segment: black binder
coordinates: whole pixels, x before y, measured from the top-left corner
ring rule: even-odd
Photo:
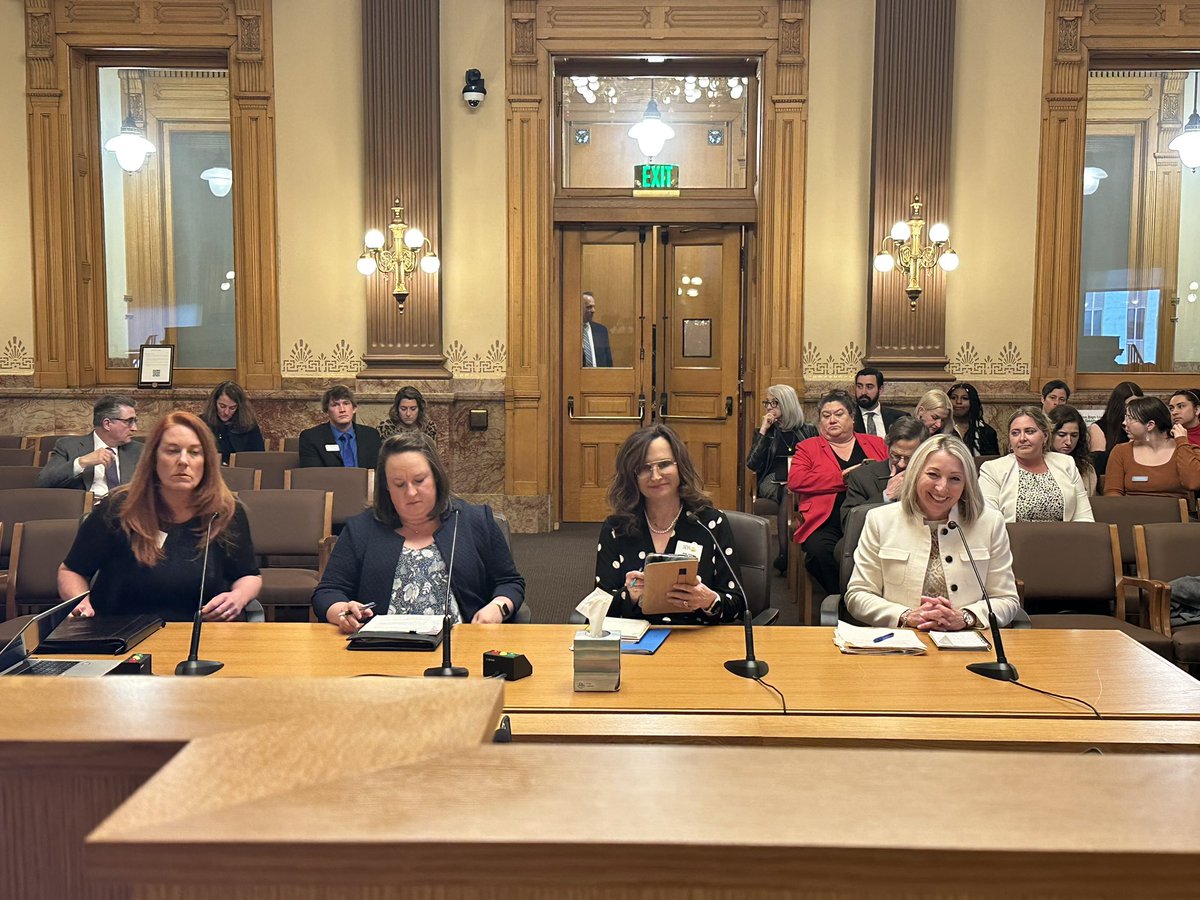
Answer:
[[[105,654],[118,655],[126,653],[164,625],[163,617],[150,614],[135,615],[121,615],[66,619],[44,640],[39,643],[36,649],[37,654]]]
[[[347,649],[359,651],[432,651],[440,645],[443,633],[439,631],[436,635],[430,635],[414,633],[406,633],[387,636],[367,636],[355,635],[347,638]]]

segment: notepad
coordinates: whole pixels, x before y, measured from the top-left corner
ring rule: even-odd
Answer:
[[[388,637],[406,634],[436,635],[443,629],[443,617],[439,615],[406,615],[384,614],[374,616],[366,621],[356,635],[366,637]]]
[[[605,617],[602,627],[604,631],[613,632],[619,632],[623,641],[636,642],[644,636],[649,627],[649,622],[644,619],[635,619],[616,617]]]
[[[644,655],[653,655],[671,633],[671,628],[655,628],[647,630],[640,640],[633,642],[622,640],[621,653]]]
[[[940,650],[990,650],[990,644],[981,632],[976,630],[965,630],[956,632],[940,632],[932,631],[928,633],[935,646]]]
[[[833,636],[834,643],[843,654],[872,655],[890,655],[903,654],[916,655],[926,653],[926,647],[912,630],[906,629],[875,628],[852,625],[839,620]]]

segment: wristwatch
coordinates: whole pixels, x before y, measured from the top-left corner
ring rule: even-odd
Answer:
[[[505,602],[495,598],[493,601],[500,609],[502,617],[502,622],[507,622],[512,613],[512,608]]]
[[[968,609],[963,609],[962,611],[965,627],[968,629],[976,629],[980,627],[980,622],[973,612]]]
[[[710,616],[715,615],[721,602],[721,596],[719,593],[715,593],[714,599],[710,605],[704,610],[705,614]]]

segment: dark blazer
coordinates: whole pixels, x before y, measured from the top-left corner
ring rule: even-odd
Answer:
[[[882,416],[884,432],[896,421],[906,415],[911,415],[906,411],[880,405],[877,412]],[[855,411],[855,420],[854,431],[858,433],[865,433],[865,422],[861,408],[856,406]]]
[[[512,601],[514,614],[524,600],[525,581],[517,571],[507,543],[488,506],[477,506],[455,498],[433,538],[448,568],[454,531],[454,509],[459,511],[457,548],[450,577],[452,590],[466,623],[495,597],[502,596]],[[376,614],[386,614],[391,599],[394,577],[405,539],[396,530],[376,520],[373,511],[369,509],[349,519],[338,539],[321,580],[312,596],[312,605],[319,620],[325,623],[328,610],[333,603],[353,600],[377,603]]]
[[[325,449],[327,445],[337,444],[331,425],[327,421],[301,432],[298,441],[300,467],[340,467],[344,465],[340,450],[332,451]],[[380,433],[375,428],[355,423],[354,428],[356,439],[358,468],[375,469],[381,444]]]
[[[265,443],[259,426],[255,425],[246,432],[236,432],[231,430],[226,423],[220,423],[216,428],[209,426],[214,435],[223,465],[227,465],[231,453],[265,451]]]
[[[75,460],[93,451],[94,445],[93,432],[84,435],[64,437],[57,441],[38,477],[38,487],[66,488],[84,490],[90,488],[94,475],[94,470],[84,469],[80,476],[75,476],[73,471]],[[121,485],[129,483],[144,449],[144,443],[131,441],[117,448],[118,467]]]
[[[969,428],[963,438],[964,442],[975,456],[996,456],[1000,455],[997,431],[987,424],[982,422]]]
[[[849,515],[855,507],[866,504],[876,504],[886,502],[883,493],[891,476],[891,464],[888,459],[866,463],[849,474],[845,479],[846,493],[841,507],[840,518],[844,534]]]
[[[608,329],[603,325],[593,321],[591,325],[592,340],[595,357],[596,367],[612,367],[613,365]]]

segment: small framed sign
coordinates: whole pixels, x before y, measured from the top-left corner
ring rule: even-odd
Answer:
[[[174,344],[144,344],[139,348],[138,367],[138,388],[172,388],[175,348]]]

